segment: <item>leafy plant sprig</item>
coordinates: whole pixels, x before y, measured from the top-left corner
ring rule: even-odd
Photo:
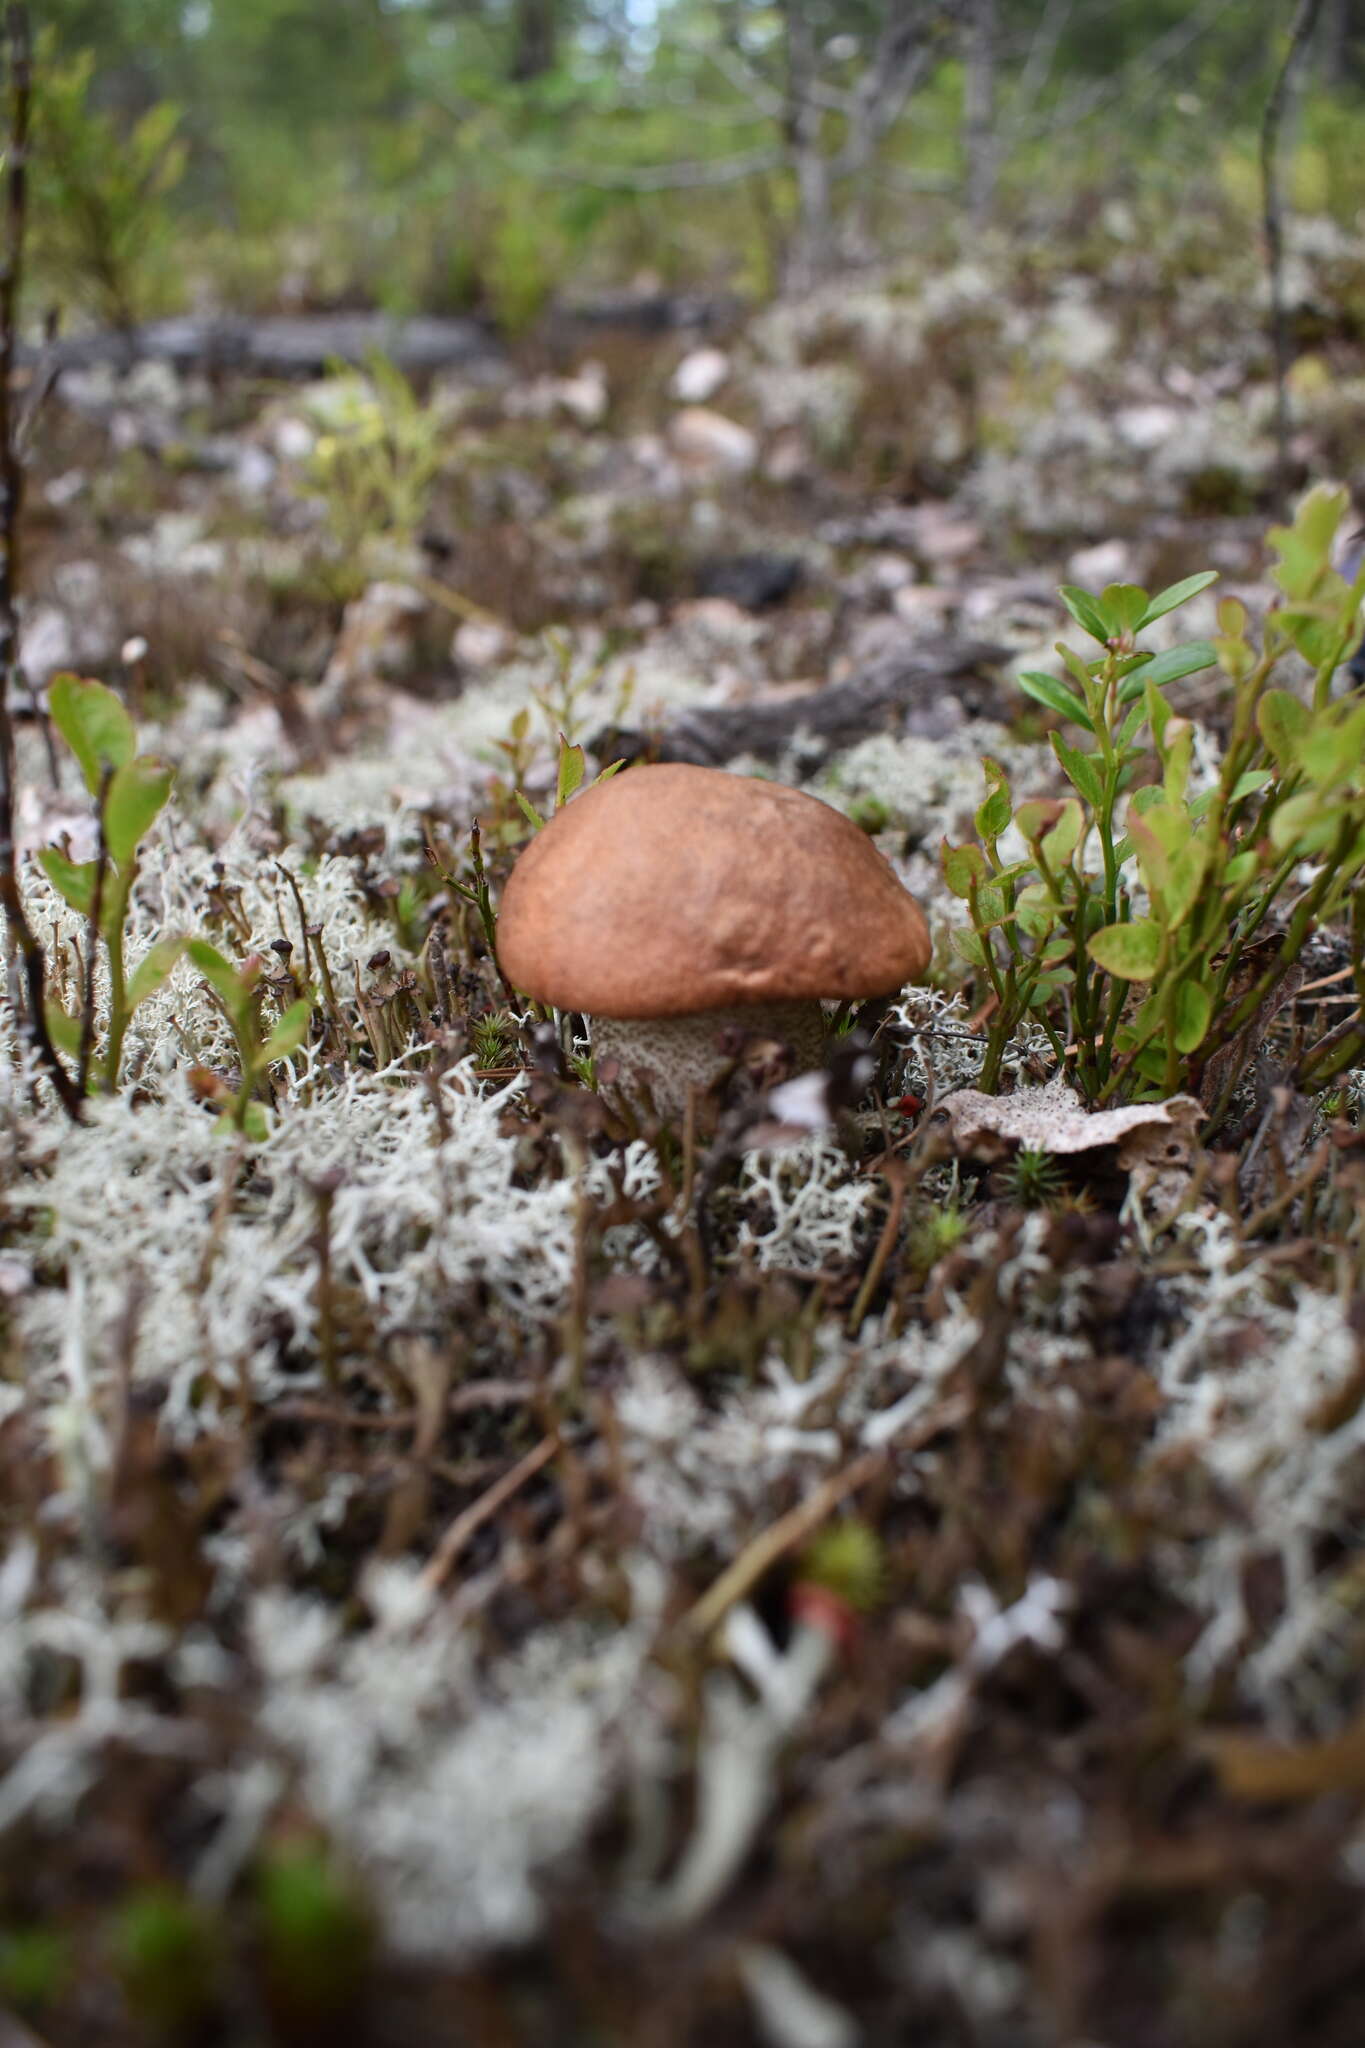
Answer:
[[[363,375],[342,362],[333,362],[312,406],[320,431],[306,463],[305,486],[320,503],[341,562],[350,564],[364,553],[365,543],[377,534],[389,535],[400,544],[410,542],[420,527],[445,455],[445,432],[438,410],[422,401],[400,369],[377,351],[368,356]]]
[[[127,1029],[137,1006],[163,985],[184,948],[180,937],[165,936],[148,950],[130,977],[126,967],[125,930],[141,845],[169,797],[174,775],[170,765],[151,755],[138,755],[135,724],[118,696],[101,683],[66,673],[55,678],[48,693],[52,721],[73,752],[98,810],[99,850],[96,859],[77,863],[56,848],[44,848],[36,858],[49,881],[72,909],[88,920],[82,1012],[72,1015],[54,997],[47,1000],[47,1025],[54,1044],[77,1061],[80,1092],[117,1087]],[[95,961],[98,946],[104,947],[108,972],[109,1013],[104,1045],[96,1055]]]
[[[269,1126],[265,1105],[258,1097],[269,1066],[297,1051],[308,1035],[314,1005],[311,995],[298,998],[271,1025],[263,1018],[261,1005],[263,961],[255,954],[236,966],[205,939],[191,939],[186,946],[187,955],[216,995],[231,1027],[240,1063],[240,1082],[219,1123],[223,1129],[235,1129],[257,1143],[268,1136]]]
[[[1203,1086],[1214,1121],[1224,1112],[1251,1048],[1251,1025],[1275,1005],[1314,925],[1351,906],[1356,989],[1365,998],[1365,914],[1359,906],[1365,863],[1365,691],[1332,699],[1333,678],[1358,639],[1365,570],[1348,586],[1330,560],[1346,494],[1321,488],[1307,495],[1292,525],[1271,530],[1282,602],[1268,615],[1259,649],[1250,642],[1246,609],[1233,598],[1218,606],[1218,637],[1154,654],[1136,643],[1148,625],[1208,587],[1212,571],[1190,577],[1153,596],[1133,585],[1111,585],[1099,596],[1064,587],[1062,602],[1102,652],[1088,661],[1059,644],[1067,680],[1035,671],[1021,677],[1022,688],[1084,734],[1079,743],[1056,731],[1050,742],[1074,795],[1014,804],[1003,769],[986,760],[988,795],[975,816],[979,844],[943,847],[944,879],[969,910],[970,926],[953,934],[953,946],[988,982],[993,1009],[982,1085],[996,1086],[1005,1045],[1031,1013],[1092,1103]],[[1216,783],[1192,794],[1195,731],[1166,694],[1176,682],[1217,663],[1232,686],[1231,732]],[[1351,1020],[1301,1054],[1295,1078],[1302,1087],[1322,1087],[1365,1051],[1360,1007]],[[1279,661],[1292,650],[1313,666],[1311,702],[1269,684]],[[1027,852],[1007,861],[998,849],[1012,823]],[[1159,780],[1137,782],[1154,758]]]
[[[555,665],[551,682],[542,690],[532,690],[532,698],[549,732],[558,741],[555,808],[560,808],[584,783],[587,756],[578,735],[583,727],[583,705],[602,679],[610,658],[607,652],[582,667],[576,667],[572,643],[563,635],[547,630],[543,638]],[[511,796],[526,823],[538,832],[548,820],[521,788],[538,751],[531,733],[531,710],[524,706],[512,718],[508,739],[494,742],[508,763]],[[604,719],[608,727],[617,726],[626,718],[634,691],[634,673],[628,669],[619,683]],[[499,780],[492,791],[500,813],[504,808],[509,786]],[[617,773],[623,762],[618,760],[603,768],[594,780],[602,781]],[[500,834],[502,840],[518,837],[515,818],[511,816],[509,829]]]
[[[438,851],[435,833],[428,827],[427,857],[452,899],[458,898],[471,905],[477,913],[490,957],[496,960],[496,915],[492,900],[491,887],[482,850],[481,822],[476,818],[472,822],[469,838],[470,882],[465,882],[450,871]]]
[[[559,736],[559,752],[556,782],[555,810],[560,809],[583,785],[586,772],[586,757],[582,744],[573,743],[561,732]],[[549,819],[519,789],[514,790],[515,799],[523,815],[534,831],[542,829]],[[612,778],[625,763],[617,759],[600,770],[590,786]]]
[[[188,166],[189,147],[178,108],[165,100],[152,105],[127,130],[100,106],[95,51],[86,49],[67,59],[61,55],[55,33],[49,30],[40,42],[36,78],[36,224],[39,259],[59,272],[69,289],[118,327],[129,328],[141,317],[169,253],[174,223],[168,202]]]

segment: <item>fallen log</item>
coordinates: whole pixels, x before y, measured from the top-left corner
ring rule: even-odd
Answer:
[[[146,361],[167,363],[179,371],[215,371],[284,379],[316,377],[335,361],[359,365],[379,353],[410,377],[452,368],[488,368],[504,361],[500,345],[488,330],[472,319],[430,316],[400,318],[380,313],[331,313],[310,315],[181,317],[158,320],[126,330],[108,329],[62,337],[42,350],[28,350],[28,360],[40,359],[56,371],[102,367],[129,368]]]

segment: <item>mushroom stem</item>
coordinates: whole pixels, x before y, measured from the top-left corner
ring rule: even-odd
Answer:
[[[619,1019],[595,1016],[588,1018],[594,1055],[600,1071],[602,1062],[611,1058],[619,1064],[620,1074],[613,1086],[625,1094],[635,1093],[641,1083],[647,1084],[656,1108],[666,1116],[682,1116],[690,1086],[705,1090],[734,1057],[725,1044],[736,1032],[748,1040],[773,1040],[790,1049],[796,1073],[819,1066],[828,1032],[822,1004],[812,999],[726,1006],[668,1019]]]

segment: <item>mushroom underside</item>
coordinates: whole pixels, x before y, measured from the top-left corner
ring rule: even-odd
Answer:
[[[749,1039],[775,1040],[791,1050],[794,1072],[806,1071],[819,1066],[829,1030],[820,1002],[808,999],[722,1007],[678,1017],[655,1019],[621,1019],[593,1016],[587,1018],[594,1057],[600,1071],[605,1060],[617,1061],[621,1073],[613,1085],[627,1094],[638,1094],[645,1083],[657,1110],[668,1116],[680,1116],[686,1108],[689,1088],[705,1089],[730,1062],[721,1035],[736,1030]]]

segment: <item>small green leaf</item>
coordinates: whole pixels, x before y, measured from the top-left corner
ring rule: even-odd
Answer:
[[[1290,599],[1303,599],[1314,595],[1329,568],[1335,536],[1349,501],[1345,489],[1320,484],[1311,489],[1298,504],[1291,526],[1271,528],[1268,542],[1280,559],[1273,578]]]
[[[956,896],[963,900],[969,899],[973,884],[980,884],[986,880],[989,870],[984,855],[977,846],[969,844],[953,848],[945,838],[941,845],[940,857],[946,886]]]
[[[1118,737],[1118,742],[1121,754],[1128,756],[1131,747],[1147,717],[1147,707],[1145,701],[1139,701],[1131,706],[1122,724]]]
[[[1027,800],[1019,806],[1015,813],[1015,825],[1027,842],[1034,845],[1056,824],[1062,813],[1063,805],[1062,800],[1041,798]]]
[[[1336,706],[1315,719],[1313,728],[1300,744],[1298,760],[1303,772],[1320,788],[1327,789],[1356,780],[1365,761],[1365,706],[1365,702],[1343,717]]]
[[[1161,928],[1154,919],[1144,918],[1106,927],[1090,937],[1087,948],[1090,958],[1104,970],[1124,980],[1148,981],[1156,974],[1162,943]]]
[[[1281,607],[1270,615],[1267,631],[1272,627],[1284,635],[1309,664],[1316,669],[1328,661],[1335,668],[1343,653],[1343,642],[1340,624],[1333,604],[1325,602]]]
[[[300,998],[285,1010],[273,1028],[261,1049],[261,1061],[266,1064],[285,1058],[297,1049],[306,1039],[312,1019],[313,1005],[311,998]]]
[[[1100,671],[1106,664],[1107,656],[1098,657],[1088,664],[1077,652],[1064,642],[1059,641],[1054,644],[1054,651],[1072,676],[1087,707],[1092,703],[1091,691]]]
[[[208,942],[200,938],[187,941],[186,952],[190,960],[223,1001],[233,1016],[239,1015],[250,993],[239,970]]]
[[[1211,570],[1197,573],[1166,588],[1150,600],[1138,623],[1138,630],[1142,630],[1156,619],[1174,610],[1218,580],[1219,572]],[[1201,665],[1208,666],[1210,661]]]
[[[44,848],[37,853],[38,863],[50,882],[72,909],[87,917],[92,907],[97,866],[94,862],[74,863],[54,848]]]
[[[1158,802],[1131,816],[1130,827],[1146,884],[1154,899],[1159,898],[1168,930],[1179,929],[1193,908],[1208,865],[1209,839],[1195,830],[1184,806],[1177,802]]]
[[[1016,900],[1016,914],[1019,928],[1030,937],[1044,939],[1055,927],[1061,908],[1045,883],[1040,882],[1030,885],[1020,891]]]
[[[1056,732],[1049,734],[1050,743],[1062,769],[1085,802],[1096,812],[1102,807],[1105,792],[1098,756],[1086,755],[1068,745]]]
[[[960,957],[977,966],[984,966],[986,958],[986,942],[974,931],[967,927],[957,927],[950,932],[950,947]]]
[[[1194,728],[1189,720],[1172,718],[1167,727],[1162,750],[1163,768],[1163,784],[1168,799],[1174,803],[1184,803],[1193,756]]]
[[[523,815],[535,831],[542,829],[546,821],[542,815],[519,788],[513,792],[516,801]]]
[[[1107,646],[1112,630],[1097,600],[1084,591],[1072,586],[1060,586],[1059,594],[1072,617],[1083,630],[1103,646]]]
[[[164,984],[185,948],[185,941],[177,936],[156,942],[138,964],[127,985],[125,1001],[129,1013]]]
[[[1061,681],[1042,672],[1030,671],[1021,674],[1018,679],[1020,687],[1026,694],[1061,716],[1089,730],[1093,730],[1089,714],[1080,697]]]
[[[1059,799],[1034,799],[1021,804],[1015,814],[1016,826],[1031,848],[1040,848],[1050,868],[1058,868],[1068,860],[1084,831],[1084,813],[1075,798]]]
[[[988,795],[976,811],[975,820],[976,829],[981,839],[990,845],[1007,829],[1011,819],[1012,807],[1007,776],[1001,765],[989,756],[982,756],[982,765],[988,785]]]
[[[79,1055],[82,1037],[82,1019],[71,1016],[54,998],[48,998],[43,1007],[49,1036],[54,1046],[60,1051],[73,1058]]]
[[[1069,860],[1085,833],[1085,817],[1081,806],[1073,797],[1064,800],[1061,812],[1055,823],[1045,834],[1043,849],[1050,864],[1054,869]]]
[[[138,756],[117,768],[110,782],[104,808],[105,839],[110,853],[121,870],[130,868],[138,845],[167,801],[175,774],[170,766],[152,756]]]
[[[1166,728],[1173,714],[1172,709],[1158,687],[1148,682],[1144,676],[1144,698],[1148,720],[1158,750],[1162,749]]]
[[[1217,651],[1210,642],[1199,641],[1184,644],[1157,655],[1141,669],[1125,679],[1118,692],[1120,702],[1128,702],[1142,695],[1145,684],[1149,680],[1159,688],[1214,666],[1217,661]]]
[[[1257,724],[1263,741],[1282,771],[1289,769],[1296,763],[1300,746],[1312,723],[1312,716],[1307,707],[1296,697],[1284,690],[1275,689],[1265,692],[1257,706]]]
[[[50,685],[48,699],[51,717],[77,759],[89,791],[98,796],[106,768],[118,769],[133,759],[136,749],[136,733],[133,721],[118,696],[101,683],[68,673],[57,676]]]
[[[1039,975],[1028,994],[1027,1007],[1037,1010],[1044,1009],[1062,989],[1073,984],[1075,980],[1074,970],[1068,968]]]
[[[243,1116],[242,1133],[250,1142],[263,1143],[270,1135],[269,1119],[263,1104],[253,1100],[246,1106]],[[226,1136],[236,1135],[238,1128],[234,1112],[230,1110],[222,1113],[217,1119],[214,1125],[215,1132]]]
[[[1212,643],[1205,641],[1192,641],[1169,649],[1155,656],[1146,671],[1147,678],[1161,687],[1216,666],[1217,653]]]
[[[1321,852],[1333,845],[1339,833],[1345,812],[1327,802],[1319,791],[1308,791],[1289,799],[1276,809],[1270,821],[1269,831],[1272,844],[1283,853],[1295,852],[1303,858]]]
[[[1164,1083],[1166,1058],[1164,1049],[1158,1045],[1149,1045],[1135,1055],[1133,1064],[1136,1071],[1146,1079],[1160,1086]]]
[[[974,891],[973,920],[978,932],[984,931],[1005,921],[1008,914],[1008,907],[1004,890],[997,882],[987,882]]]
[[[1100,607],[1114,635],[1136,633],[1144,619],[1150,600],[1147,591],[1135,585],[1123,584],[1110,584],[1104,591],[1100,600]]]
[[[572,796],[582,783],[586,766],[584,750],[580,744],[570,744],[561,732],[558,770],[556,803],[559,808]]]
[[[1182,981],[1177,988],[1174,1009],[1174,1032],[1176,1047],[1182,1054],[1194,1051],[1206,1036],[1212,1016],[1213,1000],[1211,991],[1201,983],[1194,981]]]

